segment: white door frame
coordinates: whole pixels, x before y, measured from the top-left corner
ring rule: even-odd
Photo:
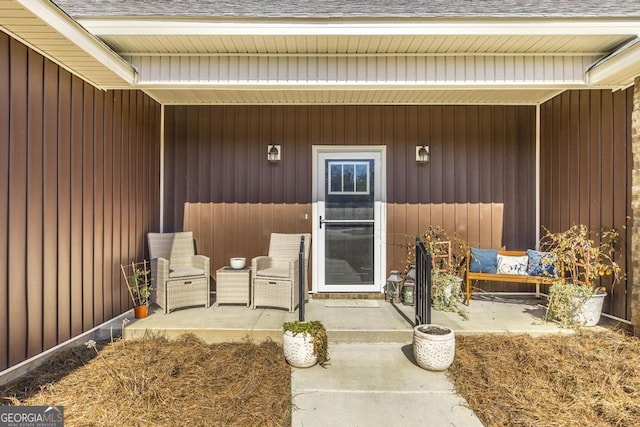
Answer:
[[[377,174],[379,174],[379,200],[375,200],[376,218],[374,237],[375,241],[374,278],[374,288],[371,292],[383,292],[386,278],[386,243],[387,239],[386,202],[386,146],[377,145],[373,146],[313,145],[312,150],[312,254],[313,270],[312,293],[324,291],[324,271],[320,271],[321,246],[319,223],[319,204],[324,202],[319,200],[318,187],[321,179],[324,186],[324,170],[318,170],[318,158],[321,153],[334,153],[339,154],[344,153],[345,157],[354,158],[373,153],[379,154],[381,164]],[[358,291],[345,286],[341,289],[345,292]]]

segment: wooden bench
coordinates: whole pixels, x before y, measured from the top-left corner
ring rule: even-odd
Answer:
[[[478,281],[478,280],[489,281],[519,283],[536,284],[536,297],[540,296],[540,284],[551,285],[560,279],[558,277],[505,274],[474,272],[469,271],[471,257],[471,253],[468,251],[466,259],[466,305],[470,304],[472,284],[472,281]],[[516,251],[498,250],[498,254],[506,256],[527,256],[527,251]]]

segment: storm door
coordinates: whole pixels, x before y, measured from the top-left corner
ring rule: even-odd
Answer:
[[[314,179],[316,202],[314,208],[315,263],[317,292],[380,292],[384,281],[382,260],[383,244],[382,232],[383,212],[382,189],[383,175],[382,166],[383,150],[377,149],[371,150],[317,147],[317,154],[315,158]]]

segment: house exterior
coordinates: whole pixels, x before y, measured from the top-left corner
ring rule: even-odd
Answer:
[[[271,232],[313,233],[311,292],[380,292],[390,269],[402,268],[406,242],[432,225],[441,225],[479,247],[533,248],[543,227],[558,231],[580,222],[593,228],[614,227],[622,232],[619,255],[628,279],[610,293],[605,312],[640,327],[635,269],[638,256],[636,202],[640,200],[633,146],[637,145],[635,80],[640,73],[640,2],[586,1],[579,5],[543,1],[532,4],[499,1],[439,2],[325,1],[321,2],[103,1],[92,2],[7,0],[0,3],[0,202],[0,285],[0,369],[9,367],[126,311],[131,306],[119,276],[119,264],[146,257],[146,232],[197,229],[198,251],[211,257],[213,271],[234,256],[250,257],[266,253]],[[494,284],[489,291],[531,290],[520,285]],[[270,144],[279,146],[280,161],[270,162],[266,155]],[[429,150],[428,162],[415,161],[421,147]]]

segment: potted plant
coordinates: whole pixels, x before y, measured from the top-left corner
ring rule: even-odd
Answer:
[[[131,298],[134,305],[135,318],[139,319],[147,317],[149,300],[151,295],[150,275],[149,264],[145,259],[143,262],[133,262],[129,265],[121,265],[121,269]]]
[[[431,226],[420,236],[420,240],[432,257],[432,284],[431,295],[434,309],[442,311],[457,312],[466,319],[467,315],[462,303],[464,299],[462,288],[465,260],[469,247],[465,241],[456,235],[450,235],[440,226],[435,227]],[[414,244],[408,244],[405,265],[406,276],[411,278],[411,273],[415,260],[415,248]]]
[[[283,346],[285,358],[290,365],[300,368],[304,368],[313,366],[317,363],[324,367],[328,359],[328,342],[326,330],[323,324],[319,321],[309,321],[305,322],[297,321],[283,323]]]
[[[548,229],[540,244],[541,249],[551,254],[552,260],[560,270],[560,279],[550,287],[546,319],[558,320],[563,326],[579,324],[587,326],[592,326],[598,323],[604,299],[607,294],[605,284],[612,289],[622,278],[620,265],[615,261],[615,246],[620,235],[615,229],[603,230],[596,235],[583,224],[573,226],[564,232],[552,233]]]
[[[436,310],[448,312],[456,312],[464,319],[469,319],[463,303],[464,297],[462,290],[462,285],[463,279],[457,275],[443,270],[435,269],[432,274],[432,285],[431,289],[432,303],[432,307]]]
[[[446,370],[453,362],[455,354],[455,335],[452,329],[443,326],[428,324],[423,325],[418,325],[414,327],[413,342],[413,351],[414,357],[417,363],[421,368],[429,370],[438,371]]]

